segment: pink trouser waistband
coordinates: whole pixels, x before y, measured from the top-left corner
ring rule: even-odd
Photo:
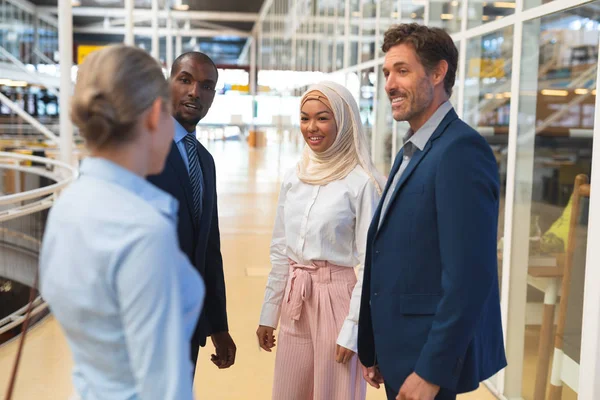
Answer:
[[[355,273],[353,268],[340,266],[324,261],[315,261],[308,265],[301,265],[290,259],[289,261],[291,270],[290,287],[286,300],[290,305],[290,313],[292,319],[298,321],[300,317],[304,301],[312,296],[312,282],[329,284],[332,280],[332,275],[337,274],[351,275],[351,279],[355,279]],[[339,278],[344,279],[343,275]]]

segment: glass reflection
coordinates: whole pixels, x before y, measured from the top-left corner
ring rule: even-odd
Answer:
[[[578,386],[580,346],[587,236],[587,219],[589,200],[578,187],[590,178],[592,157],[592,135],[595,107],[599,13],[598,9],[599,1],[557,14],[528,22],[524,25],[519,114],[513,247],[511,274],[522,275],[524,284],[513,289],[526,293],[524,341],[525,356],[522,393],[524,399],[544,399],[548,393],[562,395],[562,399],[577,399],[575,391]],[[555,377],[551,382],[547,381],[550,374]]]

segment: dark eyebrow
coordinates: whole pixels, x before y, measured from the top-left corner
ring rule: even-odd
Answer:
[[[186,77],[192,80],[195,80],[194,76],[188,72],[183,70],[179,72],[177,76],[179,78]],[[206,79],[202,81],[197,81],[205,84],[212,84],[216,85],[216,82],[211,79]]]
[[[396,62],[393,66],[395,68],[401,66],[407,66],[409,65],[405,62],[401,61],[400,62]]]
[[[315,115],[324,114],[322,113],[327,113],[329,114],[330,112],[326,110],[324,111],[319,112]],[[309,115],[306,112],[302,111],[301,112],[302,114]]]

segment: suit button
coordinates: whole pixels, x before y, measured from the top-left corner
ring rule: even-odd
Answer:
[[[374,296],[378,296],[378,292],[374,292]]]

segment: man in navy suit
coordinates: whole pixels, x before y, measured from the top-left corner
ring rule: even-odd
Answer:
[[[404,145],[397,156],[387,185],[368,234],[358,338],[358,351],[366,381],[376,387],[385,384],[388,399],[409,400],[454,400],[457,394],[476,389],[480,383],[506,366],[500,310],[496,248],[499,195],[498,169],[493,152],[483,137],[457,117],[449,101],[457,70],[458,52],[450,36],[441,29],[412,24],[403,24],[389,29],[385,35],[383,50],[386,54],[383,70],[394,119],[408,122],[410,126]]]
[[[172,113],[175,120],[175,136],[164,170],[161,174],[147,178],[155,185],[174,196],[179,202],[178,225],[178,234],[180,247],[203,277],[206,287],[206,295],[203,310],[191,342],[191,356],[195,366],[200,346],[205,346],[207,337],[210,336],[215,347],[215,353],[211,357],[213,363],[221,369],[230,367],[235,361],[236,347],[228,331],[226,307],[226,297],[218,220],[215,165],[212,157],[205,147],[197,141],[195,134],[197,124],[207,113],[214,99],[218,75],[218,71],[212,60],[203,53],[191,52],[179,56],[173,64],[171,74]]]

